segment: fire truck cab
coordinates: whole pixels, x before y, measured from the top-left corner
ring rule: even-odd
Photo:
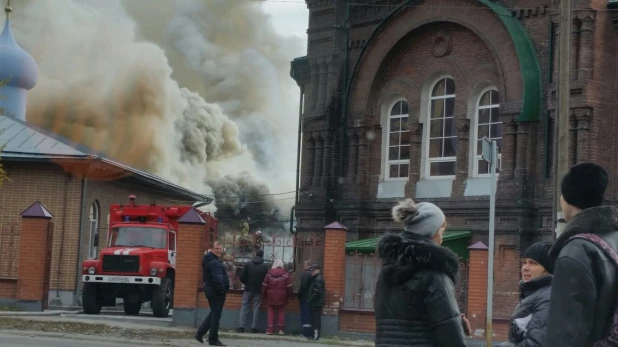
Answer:
[[[144,302],[150,302],[154,317],[167,317],[173,307],[174,285],[176,270],[176,240],[179,230],[178,220],[194,207],[183,206],[135,205],[135,196],[131,195],[128,205],[115,204],[110,206],[110,220],[106,247],[102,249],[97,259],[88,259],[83,262],[82,271],[83,290],[82,295],[82,307],[85,314],[99,314],[103,306],[115,306],[117,297],[123,299],[124,310],[127,315],[138,315]],[[216,234],[217,220],[208,214],[195,210],[207,222],[205,233]]]

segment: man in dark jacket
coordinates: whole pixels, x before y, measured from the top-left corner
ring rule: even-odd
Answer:
[[[210,330],[208,341],[210,346],[225,346],[218,338],[219,325],[227,291],[229,290],[229,279],[226,271],[220,259],[223,249],[222,244],[215,240],[212,249],[205,254],[202,261],[202,266],[204,286],[204,293],[206,297],[211,311],[198,329],[195,335],[195,339],[203,344],[203,336]]]
[[[550,257],[556,259],[545,342],[544,347],[576,347],[591,346],[593,342],[604,339],[613,327],[613,318],[618,290],[618,270],[609,255],[610,249],[618,250],[618,210],[612,206],[601,206],[608,183],[608,174],[600,165],[585,163],[572,167],[564,177],[561,184],[561,205],[567,224],[549,252]],[[596,244],[604,241],[609,247],[607,253]]]
[[[263,250],[258,250],[255,257],[250,261],[245,263],[241,271],[240,280],[245,286],[241,305],[238,332],[245,332],[245,321],[251,307],[253,314],[252,327],[251,332],[256,333],[258,332],[256,328],[259,315],[259,309],[261,304],[262,282],[268,271],[268,266],[264,262],[263,256],[264,254]]]
[[[309,294],[310,287],[313,282],[314,278],[310,269],[312,262],[308,260],[304,262],[304,270],[302,274],[301,279],[300,286],[297,294],[300,305],[301,313],[302,332],[303,336],[308,337],[308,338],[314,335],[311,329],[311,312],[307,301]]]
[[[308,337],[308,339],[319,340],[321,329],[321,325],[322,307],[324,306],[325,298],[325,284],[323,276],[321,274],[321,267],[315,263],[310,269],[314,278],[309,290],[307,302],[311,310],[311,327],[314,333],[313,336]]]

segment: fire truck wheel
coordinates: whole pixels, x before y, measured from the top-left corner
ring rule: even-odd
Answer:
[[[168,317],[170,309],[172,308],[173,290],[171,279],[165,276],[162,280],[160,285],[155,287],[152,292],[151,305],[154,317],[164,318]]]
[[[125,314],[128,315],[139,315],[139,314],[141,307],[141,301],[139,302],[131,302],[127,300],[123,300],[123,305]]]
[[[97,297],[97,285],[92,283],[85,283],[83,288],[82,295],[82,307],[85,314],[99,314],[102,306],[100,301]]]

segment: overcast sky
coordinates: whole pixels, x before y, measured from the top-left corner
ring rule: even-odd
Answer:
[[[299,36],[306,42],[306,32],[308,24],[308,16],[309,12],[304,0],[273,0],[271,1],[265,1],[263,6],[266,11],[272,15],[273,24],[278,32],[285,36],[292,35]]]

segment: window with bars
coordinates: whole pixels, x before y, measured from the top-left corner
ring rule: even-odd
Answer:
[[[387,127],[387,133],[388,155],[386,165],[386,180],[407,180],[409,175],[410,155],[410,132],[408,124],[409,115],[408,112],[408,103],[404,100],[395,103],[390,112]]]
[[[455,84],[452,78],[445,77],[440,79],[433,88],[429,100],[429,116],[427,156],[426,173],[426,177],[435,177],[454,176],[456,168],[457,132],[455,125],[454,113],[455,97]]]
[[[482,93],[476,108],[476,126],[475,137],[476,153],[474,167],[474,176],[482,176],[490,174],[490,167],[488,163],[482,159],[482,145],[483,137],[486,137],[490,140],[496,140],[499,149],[502,145],[502,124],[499,113],[499,92],[493,88]],[[497,174],[500,172],[501,164],[501,153],[498,156]]]

